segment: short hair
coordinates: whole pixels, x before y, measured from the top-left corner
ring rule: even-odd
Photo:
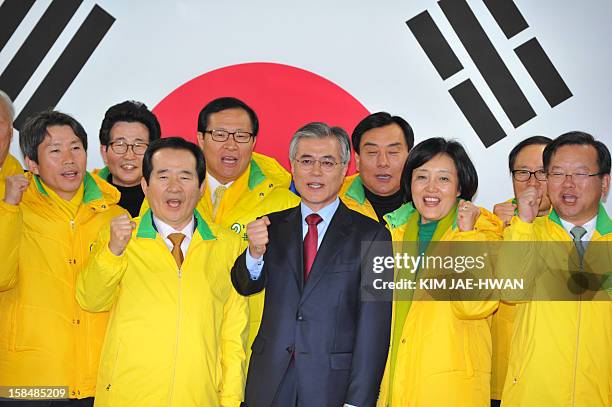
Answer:
[[[460,198],[471,201],[478,188],[478,176],[475,168],[472,162],[464,148],[460,143],[454,140],[447,140],[440,137],[426,139],[413,147],[410,151],[402,173],[401,185],[405,194],[405,202],[412,202],[411,186],[412,174],[415,169],[425,164],[439,154],[447,154],[453,161],[457,170],[458,175]]]
[[[241,109],[247,112],[250,119],[252,129],[253,137],[257,137],[259,128],[259,123],[258,118],[254,110],[241,100],[233,97],[221,97],[209,102],[200,112],[198,118],[198,124],[197,128],[198,132],[204,133],[207,129],[210,114],[211,114],[230,109]]]
[[[548,145],[553,141],[549,137],[543,136],[537,136],[533,136],[526,139],[522,141],[513,148],[509,154],[508,160],[509,166],[509,170],[511,173],[514,169],[514,165],[517,157],[520,152],[525,148],[531,145]]]
[[[153,171],[153,166],[152,159],[155,152],[164,149],[184,150],[192,153],[196,161],[196,170],[198,177],[200,187],[205,178],[206,171],[205,158],[200,148],[195,144],[180,137],[167,137],[154,140],[148,147],[143,157],[143,162],[142,167],[144,180],[149,184],[151,174]]]
[[[111,130],[115,123],[120,122],[137,122],[142,124],[147,127],[149,134],[149,143],[160,138],[161,134],[161,130],[159,122],[155,115],[150,111],[144,103],[130,100],[111,106],[106,112],[100,128],[99,135],[100,145],[107,147],[111,141]]]
[[[341,164],[346,165],[350,159],[350,145],[348,135],[344,129],[336,126],[331,127],[325,123],[319,122],[313,122],[305,125],[296,131],[290,142],[289,151],[289,155],[291,162],[296,159],[298,142],[302,139],[321,139],[330,137],[334,138],[339,142],[340,148],[340,152]]]
[[[392,116],[386,112],[378,112],[369,115],[358,123],[353,132],[351,138],[354,150],[358,155],[360,152],[360,142],[363,135],[366,132],[373,129],[382,127],[393,124],[397,124],[402,130],[408,150],[412,148],[414,144],[414,133],[408,122],[399,116]]]
[[[12,121],[13,120],[14,120],[15,115],[15,111],[14,106],[11,99],[4,91],[0,90],[0,100],[5,103],[9,112]]]
[[[544,171],[548,171],[551,159],[554,154],[560,147],[568,145],[585,145],[594,147],[597,153],[598,171],[599,174],[610,174],[611,168],[611,156],[610,152],[604,143],[595,139],[592,135],[585,132],[577,131],[573,131],[564,134],[558,137],[549,144],[545,149],[543,153]]]
[[[85,151],[87,151],[87,133],[81,124],[70,115],[57,111],[50,110],[41,112],[27,119],[19,133],[19,142],[21,150],[24,156],[38,163],[38,148],[48,134],[48,127],[55,126],[69,126],[82,143]]]

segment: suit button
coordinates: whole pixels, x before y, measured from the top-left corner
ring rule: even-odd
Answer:
[[[297,318],[298,321],[303,321],[303,316],[302,315],[298,315]]]
[[[286,349],[287,352],[291,354],[292,354],[294,350],[293,346],[288,346]]]

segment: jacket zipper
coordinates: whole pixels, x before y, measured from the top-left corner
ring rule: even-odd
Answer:
[[[176,330],[176,335],[175,350],[173,372],[168,402],[168,406],[172,406],[173,395],[176,378],[177,362],[179,342],[180,322],[181,317],[182,293],[182,285],[181,281],[182,275],[181,267],[179,267],[177,271],[178,275],[178,297]]]

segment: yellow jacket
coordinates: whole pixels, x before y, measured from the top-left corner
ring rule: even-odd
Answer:
[[[379,220],[377,215],[373,207],[366,197],[362,181],[358,173],[350,176],[346,177],[340,190],[339,196],[348,208],[358,212],[377,221]]]
[[[533,406],[578,407],[612,407],[612,301],[534,301],[517,304],[508,370],[503,393],[503,403],[504,407]],[[526,223],[515,217],[504,233],[504,241],[565,241],[572,245],[570,235],[565,231],[554,209],[549,216],[536,218],[533,223]],[[601,205],[596,222],[596,230],[590,242],[612,242],[612,222]],[[604,262],[603,267],[608,267],[612,260],[599,255],[589,257],[589,245],[585,253],[585,261],[594,264]],[[560,268],[567,268],[568,258],[546,258],[547,261],[558,262]],[[523,269],[518,261],[514,268]],[[608,273],[608,284],[612,278]]]
[[[117,190],[99,178],[87,173],[84,180],[84,197],[76,217],[72,220],[51,201],[38,178],[27,172],[30,183],[19,206],[15,206],[0,202],[0,258],[2,262],[0,269],[0,386],[69,386],[68,396],[75,399],[94,396],[100,351],[107,323],[108,313],[94,314],[81,310],[76,301],[75,294],[76,279],[88,257],[99,230],[108,224],[112,218],[126,212],[115,204],[119,198]]]
[[[123,255],[116,256],[108,249],[109,227],[102,232],[92,251],[92,257],[77,280],[77,300],[83,308],[93,312],[110,310],[110,320],[101,358],[95,406],[142,406],[213,407],[217,406],[238,407],[243,398],[246,334],[248,319],[247,301],[232,288],[229,271],[240,252],[240,240],[233,234],[213,224],[207,224],[196,210],[197,225],[180,270],[162,238],[153,227],[151,210],[135,220],[137,226]]]
[[[95,169],[91,172],[108,182],[108,177],[109,179],[110,172],[109,168],[106,166],[100,169]],[[148,200],[147,202],[146,197],[143,201],[139,211],[139,216],[143,216],[145,212],[149,209]]]
[[[489,395],[491,360],[491,342],[488,318],[496,309],[498,301],[413,301],[404,322],[398,348],[391,349],[377,406],[412,407],[464,406],[469,407],[490,406]],[[473,231],[461,232],[455,224],[443,234],[441,241],[480,241],[501,239],[502,225],[494,215],[482,209]],[[385,216],[394,242],[402,242],[410,218],[419,215],[410,202]],[[390,361],[395,356],[394,378],[390,377]],[[389,380],[393,380],[392,395],[389,394]],[[394,301],[394,315],[398,303]],[[393,326],[397,323],[394,317]]]
[[[23,170],[20,163],[16,158],[9,154],[8,154],[5,160],[0,169],[0,200],[4,200],[5,186],[5,181],[6,177],[7,177],[19,174],[23,174]]]
[[[197,208],[202,215],[223,227],[232,230],[242,238],[242,250],[246,249],[248,242],[246,234],[246,225],[261,216],[293,207],[299,205],[300,199],[288,189],[291,181],[291,176],[275,159],[254,152],[250,163],[246,170],[224,193],[214,219],[212,215],[212,207],[211,192],[208,187]],[[250,314],[248,344],[247,350],[249,356],[251,346],[258,332],[263,311],[264,299],[264,291],[248,297]]]

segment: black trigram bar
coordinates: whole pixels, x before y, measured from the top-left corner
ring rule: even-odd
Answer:
[[[551,107],[554,107],[573,96],[572,93],[549,58],[544,50],[536,39],[532,39],[521,45],[516,48],[515,52],[522,63]]]
[[[503,61],[465,0],[439,0],[439,5],[470,56],[513,125],[515,129],[537,115]]]
[[[5,0],[0,7],[0,49],[1,51],[19,26],[36,0]]]
[[[528,28],[528,24],[519,10],[513,0],[483,0],[483,1],[491,14],[504,33],[507,39],[509,39]]]
[[[82,2],[82,0],[55,0],[50,5],[8,65],[0,77],[0,89],[3,89],[13,100],[17,97],[40,64],[43,59],[62,32]]]
[[[26,118],[40,111],[55,107],[101,41],[116,19],[96,4],[40,85],[16,119],[14,125],[16,129],[20,129]]]
[[[494,144],[506,136],[506,134],[469,78],[449,90],[452,97],[482,142],[487,148]]]
[[[429,13],[425,11],[405,22],[409,28],[433,65],[443,80],[445,80],[463,69],[463,66],[442,34]]]

